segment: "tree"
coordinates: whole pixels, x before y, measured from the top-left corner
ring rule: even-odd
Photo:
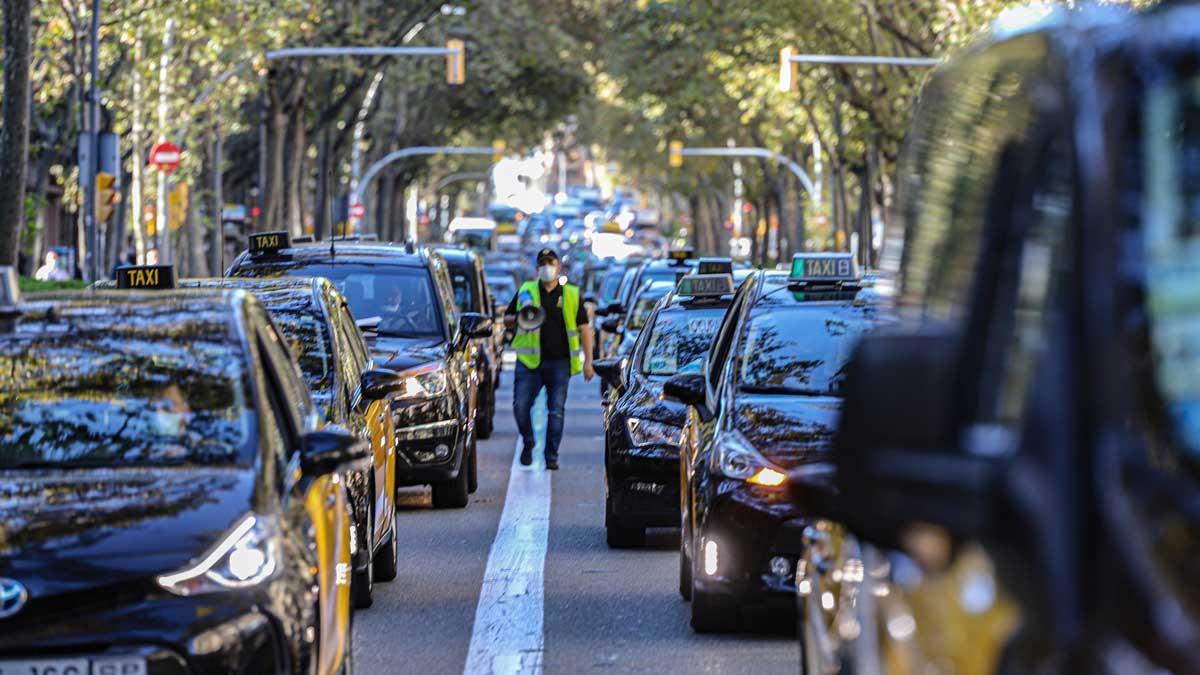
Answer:
[[[25,187],[29,140],[31,44],[32,24],[32,0],[3,0],[4,68],[3,100],[0,104],[0,117],[4,126],[0,130],[0,262],[15,266],[18,258],[19,239],[25,216]]]

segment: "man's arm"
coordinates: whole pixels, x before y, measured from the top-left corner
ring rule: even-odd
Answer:
[[[594,375],[593,358],[593,344],[594,336],[588,314],[582,303],[581,303],[578,310],[576,320],[578,330],[583,351],[583,371],[586,381],[590,381]]]
[[[516,306],[519,293],[514,293],[510,302],[504,313],[503,319],[505,327],[507,330],[511,331],[515,329],[516,321]]]

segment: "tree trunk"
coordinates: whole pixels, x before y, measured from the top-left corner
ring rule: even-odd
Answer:
[[[306,140],[304,118],[303,99],[290,109],[289,134],[287,145],[287,157],[288,161],[286,183],[287,202],[285,207],[287,216],[287,226],[293,236],[305,234],[304,221],[304,206],[302,196],[305,186]]]
[[[26,165],[28,156],[30,109],[31,22],[32,0],[3,0],[4,69],[3,80],[3,99],[0,103],[0,116],[3,126],[0,130],[0,264],[17,266],[20,236],[25,220]]]

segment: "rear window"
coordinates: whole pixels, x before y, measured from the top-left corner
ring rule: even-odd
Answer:
[[[153,311],[121,312],[109,307],[64,308],[53,314],[25,315],[14,332],[0,339],[0,367],[7,376],[0,393],[0,468],[60,466],[245,465],[254,459],[248,445],[254,421],[244,388],[248,380],[242,347],[231,339],[223,316],[210,307],[178,308],[157,315]]]
[[[772,307],[769,311],[758,309],[752,312],[743,330],[737,352],[739,356],[738,372],[739,390],[752,393],[817,396],[840,396],[846,363],[858,339],[873,326],[873,309],[844,306],[822,306],[808,307],[794,305],[790,308]]]

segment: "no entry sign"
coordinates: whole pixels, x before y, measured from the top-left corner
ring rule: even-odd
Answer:
[[[169,174],[178,168],[181,159],[182,153],[181,149],[176,145],[168,141],[164,141],[157,144],[152,148],[149,157],[149,163],[154,166],[160,171]]]
[[[349,217],[356,219],[361,219],[365,217],[366,212],[364,204],[357,202],[350,205],[349,212]]]

